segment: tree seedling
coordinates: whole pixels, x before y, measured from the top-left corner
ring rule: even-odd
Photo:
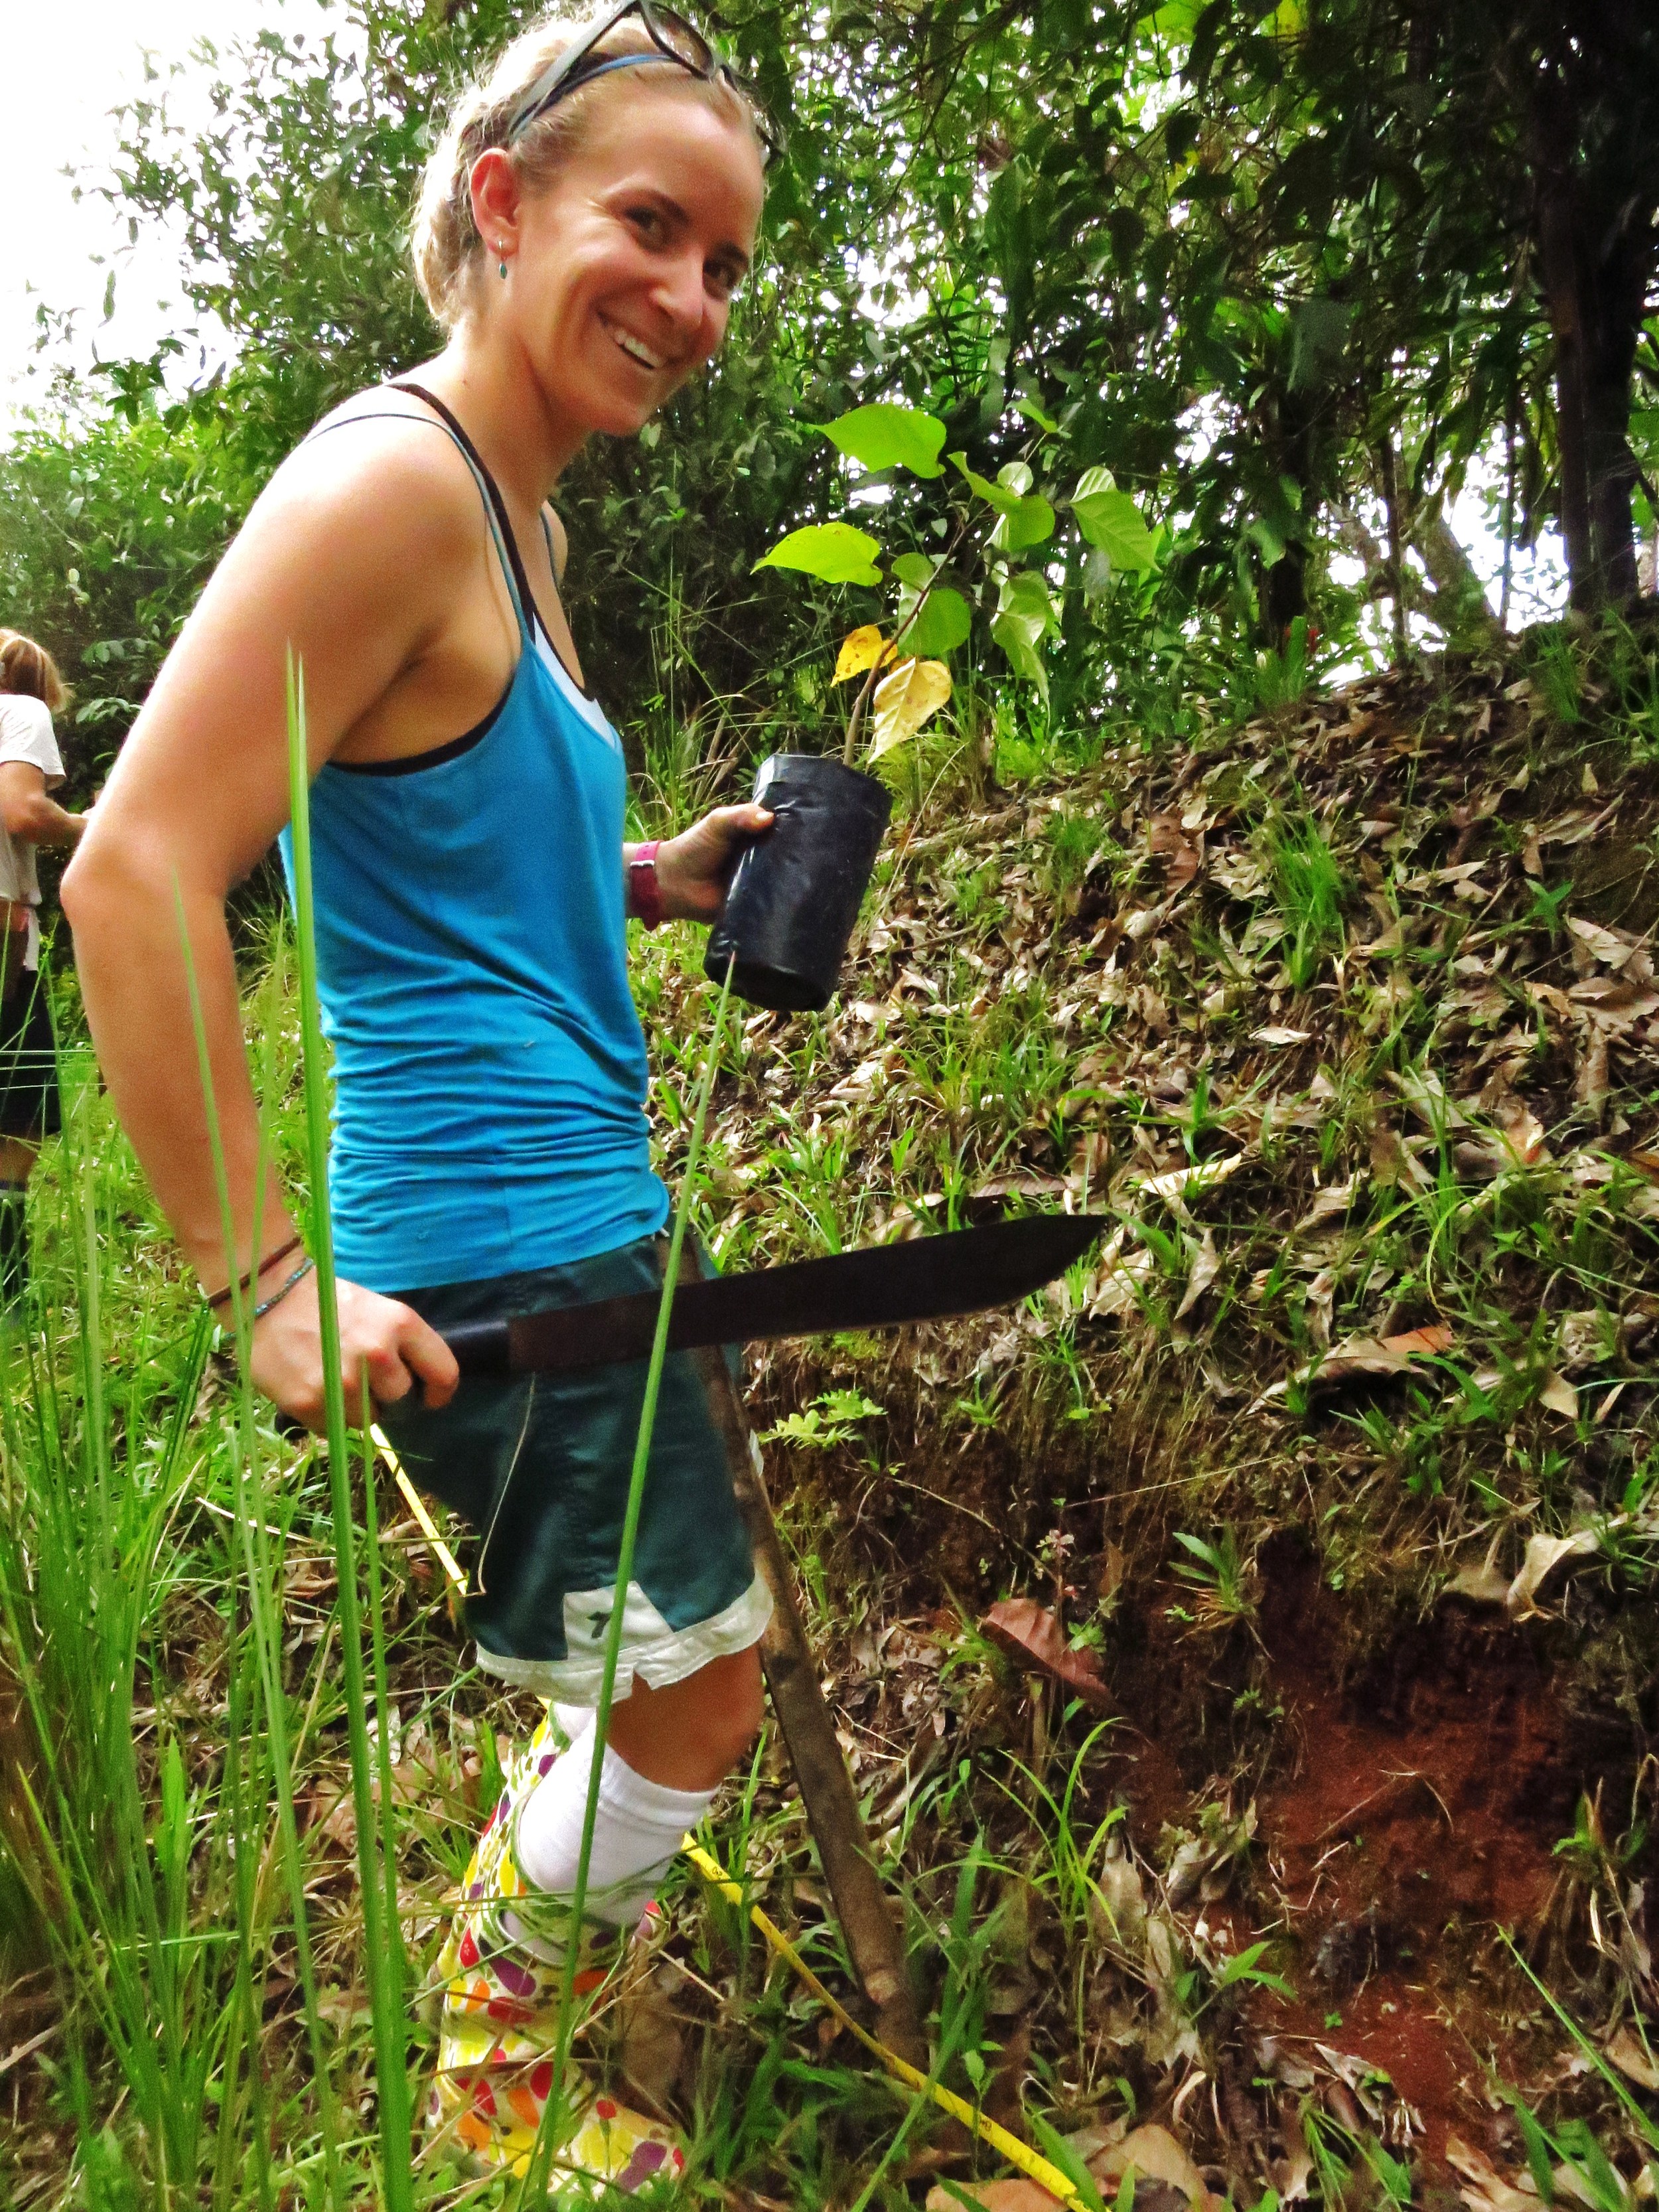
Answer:
[[[836,449],[874,477],[900,469],[925,480],[945,477],[947,459],[966,491],[951,490],[944,552],[926,550],[919,544],[890,553],[869,532],[842,520],[791,531],[754,566],[793,570],[824,583],[897,586],[890,635],[879,622],[859,625],[842,640],[833,676],[837,684],[864,677],[848,716],[842,758],[854,766],[862,742],[866,766],[912,738],[951,696],[952,679],[945,657],[967,643],[980,619],[1013,674],[1048,698],[1045,645],[1061,628],[1062,614],[1048,573],[1060,524],[1054,482],[1039,490],[1031,459],[1006,462],[994,481],[976,472],[959,450],[944,457],[945,424],[923,410],[884,402],[858,407],[823,428]],[[1085,546],[1085,578],[1097,589],[1115,572],[1142,573],[1159,564],[1164,542],[1104,467],[1085,470],[1063,501]],[[1030,449],[1040,459],[1047,432],[1040,429]]]

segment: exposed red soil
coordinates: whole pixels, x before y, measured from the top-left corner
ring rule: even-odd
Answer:
[[[1337,2005],[1340,2025],[1328,2027],[1319,2004],[1264,1996],[1253,2010],[1261,2030],[1291,2049],[1324,2045],[1387,2075],[1413,2117],[1411,2153],[1419,2164],[1437,2176],[1446,2173],[1445,2147],[1450,2134],[1483,2140],[1489,2113],[1485,2061],[1503,2044],[1501,2025],[1464,1990],[1439,1997],[1434,1986],[1395,1971],[1376,1974]]]
[[[1273,1696],[1284,1709],[1277,1749],[1256,1800],[1255,1887],[1248,1911],[1224,1903],[1209,1914],[1241,1945],[1265,1934],[1291,1937],[1295,2001],[1258,1991],[1248,2012],[1252,2043],[1267,2035],[1322,2071],[1314,2045],[1322,2044],[1386,2073],[1412,2112],[1412,2154],[1438,2178],[1449,2133],[1483,2139],[1490,2121],[1488,2064],[1504,2073],[1508,2039],[1492,1956],[1500,1928],[1525,1942],[1546,1914],[1559,1870],[1552,1849],[1570,1829],[1591,1749],[1577,1743],[1533,1647],[1519,1630],[1454,1603],[1397,1636],[1381,1657],[1345,1681],[1340,1619],[1313,1562],[1289,1547],[1265,1558],[1261,1630]],[[1166,1753],[1126,1733],[1124,1778],[1143,1847],[1193,1804]]]

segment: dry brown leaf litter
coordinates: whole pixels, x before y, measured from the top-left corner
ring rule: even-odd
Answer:
[[[1321,1581],[1322,1694],[1340,1702],[1445,1591],[1475,1605],[1474,1679],[1509,1662],[1477,1639],[1532,1626],[1547,1705],[1590,1718],[1543,1753],[1549,1777],[1511,1890],[1544,1913],[1534,1940],[1566,1967],[1546,1923],[1551,1847],[1570,1825],[1573,1789],[1610,1771],[1640,1819],[1651,1638],[1643,1596],[1659,1533],[1625,1494],[1653,1450],[1650,1372],[1659,1305],[1659,1011],[1650,929],[1659,908],[1652,775],[1608,738],[1552,729],[1525,687],[1471,676],[1448,696],[1407,678],[1377,681],[1157,763],[1124,748],[1076,783],[953,823],[912,823],[853,953],[840,1006],[822,1021],[754,1017],[722,1085],[709,1236],[738,1265],[1033,1205],[1107,1212],[1113,1224],[1089,1267],[1024,1310],[876,1342],[777,1348],[755,1361],[760,1402],[783,1413],[854,1384],[882,1413],[832,1450],[776,1447],[773,1477],[837,1585],[876,1607],[920,1599],[951,1664],[897,1693],[830,1630],[830,1674],[855,1774],[906,1803],[956,1762],[1013,1750],[1055,1788],[1084,1725],[1061,1726],[1042,1653],[1023,1662],[1028,1686],[960,1662],[995,1599],[1103,1671],[1121,1718],[1084,1762],[1088,1820],[1127,1802],[1128,1850],[1099,1863],[1152,1868],[1249,1775],[1295,1769],[1296,1699],[1255,1631],[1278,1603],[1279,1577],[1250,1564],[1286,1541]],[[1182,2024],[1173,1984],[1273,1929],[1300,1989],[1382,1988],[1406,1942],[1374,1903],[1351,1923],[1280,1894],[1270,1837],[1236,1872],[1231,1918],[1167,1911],[1100,1984],[1093,2034],[1165,2106],[1201,2075],[1182,2118],[1218,2169],[1307,2190],[1300,2100],[1352,2117],[1316,2048],[1266,2094],[1247,2022],[1273,2026],[1270,1998]],[[1483,1953],[1479,1910],[1444,1976],[1380,2010],[1411,2009],[1426,2117],[1393,2084],[1387,2139],[1437,2166],[1503,2063],[1519,2079],[1538,2061],[1535,2009]],[[1274,873],[1273,828],[1315,823],[1344,880],[1340,926],[1301,989],[1291,981],[1296,915]],[[1231,1536],[1238,1572],[1194,1605],[1171,1572],[1174,1528]],[[1036,1990],[1023,2025],[1060,2066],[1061,1998]],[[699,983],[668,975],[662,1010],[690,1036],[708,1002]],[[1616,2024],[1620,1979],[1577,1957]],[[1433,1784],[1434,1727],[1412,1751]],[[831,1162],[839,1208],[815,1182]]]

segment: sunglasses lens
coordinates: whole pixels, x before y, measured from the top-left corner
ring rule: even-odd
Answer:
[[[716,64],[716,58],[705,39],[689,21],[671,9],[652,8],[645,18],[652,34],[663,49],[699,75],[710,75]]]

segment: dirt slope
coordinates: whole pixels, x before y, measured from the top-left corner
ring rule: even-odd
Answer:
[[[1182,2129],[1222,2180],[1305,2194],[1324,2150],[1362,2166],[1361,2139],[1394,2145],[1431,2186],[1460,2146],[1516,2164],[1498,2075],[1549,2102],[1590,2094],[1499,1929],[1608,2038],[1651,1994],[1644,1917],[1654,1658],[1651,1368],[1659,1305],[1659,1000],[1647,933],[1659,908],[1654,773],[1607,672],[1528,678],[1515,665],[1370,681],[1156,762],[1126,745],[1064,788],[939,802],[908,823],[829,1018],[751,1018],[722,1079],[709,1229],[732,1263],[1037,1205],[1103,1210],[1110,1232],[1095,1261],[1020,1315],[776,1352],[756,1363],[775,1482],[825,1600],[828,1661],[855,1769],[915,1875],[974,1826],[1032,1872],[1004,1994],[1010,2073],[1033,2059],[1061,2105],[1094,2120],[1110,2076]],[[992,1601],[1037,1599],[1098,1674],[1109,1724],[1094,1742],[1035,1659],[1023,1670],[978,1630]],[[1068,1832],[1097,1847],[1074,1897],[1036,1781],[1059,1799],[1071,1774]],[[666,971],[659,1010],[688,1041],[703,1032],[707,987]],[[1284,1993],[1226,1967],[1260,1938]]]

